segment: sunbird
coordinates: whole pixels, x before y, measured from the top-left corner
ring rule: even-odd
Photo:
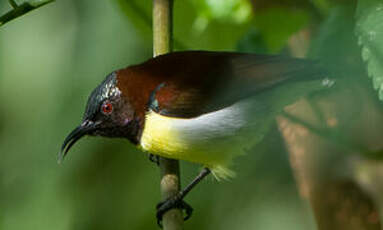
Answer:
[[[67,136],[59,154],[59,162],[63,159],[71,147],[84,135],[125,138],[145,152],[157,156],[193,162],[202,165],[203,169],[197,177],[177,195],[166,200],[157,207],[157,217],[160,221],[165,212],[175,207],[185,209],[189,217],[191,213],[191,207],[182,200],[186,194],[200,181],[211,172],[218,179],[226,179],[235,175],[231,168],[231,164],[236,157],[242,155],[250,148],[261,141],[274,119],[284,108],[306,94],[331,86],[327,72],[314,61],[275,55],[261,55],[232,52],[184,51],[157,56],[143,63],[115,71],[108,75],[104,81],[95,88],[89,97],[82,123]]]

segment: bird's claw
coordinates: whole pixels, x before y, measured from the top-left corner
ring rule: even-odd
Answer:
[[[162,223],[163,215],[168,211],[174,208],[180,209],[185,211],[186,217],[185,215],[184,220],[186,220],[190,218],[192,214],[193,210],[193,208],[191,206],[181,199],[180,199],[176,196],[177,197],[172,197],[162,202],[158,203],[156,207],[157,211],[156,215],[157,219],[157,223],[162,229]]]

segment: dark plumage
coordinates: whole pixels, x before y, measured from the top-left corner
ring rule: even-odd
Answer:
[[[60,161],[76,141],[85,135],[94,135],[126,138],[146,152],[169,158],[184,160],[202,164],[205,168],[186,190],[159,206],[158,213],[159,219],[164,212],[174,207],[189,207],[181,200],[194,185],[211,172],[219,179],[233,176],[230,166],[233,158],[242,154],[243,150],[252,146],[261,140],[276,115],[286,106],[305,94],[331,86],[326,72],[313,61],[286,57],[225,52],[187,51],[168,54],[153,58],[141,64],[128,67],[111,73],[90,95],[81,125],[71,132],[63,143],[59,156]]]

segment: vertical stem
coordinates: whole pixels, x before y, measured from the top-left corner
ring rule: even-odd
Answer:
[[[173,0],[153,0],[153,48],[154,56],[156,56],[170,52],[172,48],[172,12]]]
[[[155,56],[171,52],[172,46],[172,14],[173,0],[153,0],[153,51]],[[161,182],[161,191],[162,199],[166,199],[177,194],[180,189],[179,168],[179,164],[177,160],[168,159],[164,158],[160,158]],[[182,229],[183,223],[183,218],[182,211],[178,209],[173,209],[164,214],[163,219],[163,230],[178,230]]]
[[[161,181],[161,191],[162,199],[166,199],[177,194],[180,189],[179,168],[179,164],[177,160],[174,160],[160,157]],[[181,209],[172,209],[165,213],[163,217],[163,230],[179,230],[183,229],[183,215]]]

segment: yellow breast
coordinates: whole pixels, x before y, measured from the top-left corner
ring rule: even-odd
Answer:
[[[161,115],[151,111],[146,115],[145,125],[140,142],[142,149],[151,153],[167,157],[175,158],[177,154],[184,146],[182,146],[182,142],[179,138],[177,131],[172,128],[172,120],[177,118],[172,118]]]
[[[140,145],[142,149],[156,155],[174,159],[184,160],[204,165],[205,167],[209,167],[217,178],[224,178],[233,177],[234,173],[228,169],[228,165],[230,164],[233,157],[229,147],[218,144],[219,140],[215,140],[216,134],[204,135],[207,131],[213,131],[210,128],[202,124],[200,120],[196,119],[183,119],[164,116],[151,111],[146,114],[145,126],[140,141]],[[237,156],[242,151],[235,151]]]

